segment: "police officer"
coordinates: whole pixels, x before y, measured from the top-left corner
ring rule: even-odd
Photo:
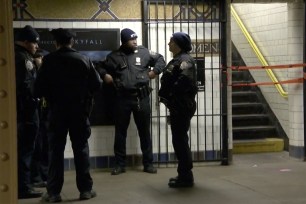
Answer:
[[[150,108],[149,95],[151,91],[149,84],[150,79],[154,79],[159,74],[165,66],[165,64],[163,56],[157,53],[151,52],[146,48],[142,46],[137,46],[137,35],[133,30],[126,28],[121,31],[121,40],[122,44],[118,50],[114,51],[107,56],[102,66],[106,70],[107,74],[100,70],[100,74],[106,83],[113,83],[116,89],[115,118],[115,136],[114,149],[116,164],[111,173],[113,175],[117,175],[125,172],[126,162],[126,143],[127,131],[130,121],[131,112],[132,113],[139,133],[141,149],[143,154],[143,171],[149,173],[156,173],[157,169],[153,165],[152,141],[150,134]]]
[[[161,78],[161,86],[159,92],[160,101],[166,105],[170,112],[170,122],[172,134],[172,141],[175,153],[178,160],[178,166],[177,168],[178,176],[174,178],[170,178],[168,185],[173,188],[186,187],[190,187],[194,185],[194,180],[192,170],[193,166],[191,152],[188,142],[188,131],[190,126],[190,122],[195,112],[196,108],[195,96],[197,92],[196,79],[196,69],[194,59],[187,53],[192,49],[189,35],[182,32],[177,32],[172,35],[169,44],[169,51],[173,53],[173,58],[167,65]]]
[[[68,132],[72,145],[76,174],[77,187],[80,193],[79,200],[86,200],[96,196],[96,192],[92,190],[93,181],[90,174],[90,167],[88,139],[91,133],[89,117],[92,101],[93,92],[100,89],[102,81],[89,58],[81,54],[72,48],[74,40],[75,34],[68,30],[60,28],[51,30],[55,40],[56,51],[45,56],[37,77],[34,88],[34,93],[41,97],[45,97],[49,107],[48,124],[49,158],[49,167],[47,183],[47,193],[42,196],[43,201],[52,202],[59,202],[62,200],[60,195],[64,180],[64,152]]]
[[[35,139],[37,135],[39,126],[38,111],[38,100],[31,94],[32,86],[36,78],[36,74],[37,68],[34,62],[33,56],[36,52],[38,48],[39,34],[31,26],[27,25],[18,32],[15,37],[15,54],[16,76],[16,86],[17,108],[17,120],[18,154],[18,198],[22,199],[25,198],[31,198],[40,197],[42,193],[34,190],[31,186],[30,175],[31,174],[30,165],[32,159],[34,148]]]
[[[39,118],[39,127],[38,134],[35,141],[35,146],[32,159],[31,166],[31,182],[33,187],[42,188],[46,187],[47,180],[48,164],[48,144],[46,131],[46,127],[47,111],[46,102],[44,98],[43,98],[39,100],[38,110]],[[34,62],[38,68],[38,70],[41,65],[43,56],[40,51],[34,54]]]

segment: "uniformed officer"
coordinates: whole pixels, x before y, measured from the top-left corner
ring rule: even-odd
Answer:
[[[161,86],[159,92],[160,101],[164,103],[170,112],[170,122],[172,134],[172,141],[175,153],[178,160],[178,166],[177,168],[178,176],[174,178],[170,178],[168,185],[173,188],[184,187],[190,187],[194,185],[194,180],[192,170],[193,166],[191,152],[188,142],[188,131],[190,126],[190,122],[195,112],[196,108],[195,96],[197,92],[196,79],[196,69],[195,62],[191,56],[187,53],[192,49],[190,38],[188,34],[181,32],[177,32],[172,35],[169,44],[169,51],[173,53],[173,58],[167,65],[161,78]]]
[[[153,165],[152,142],[150,132],[150,104],[149,97],[151,90],[149,83],[150,79],[154,79],[159,74],[160,74],[165,65],[164,59],[162,55],[150,51],[146,48],[142,46],[137,46],[137,35],[133,30],[126,28],[121,31],[121,40],[122,44],[118,50],[114,51],[107,56],[102,66],[106,70],[107,74],[100,70],[100,74],[106,83],[113,83],[116,89],[115,118],[115,136],[114,149],[116,164],[111,173],[113,175],[117,175],[125,172],[126,162],[126,143],[127,131],[130,121],[131,112],[132,113],[139,133],[141,149],[143,154],[143,171],[149,173],[156,173],[157,169]]]
[[[15,54],[16,76],[16,86],[17,108],[17,120],[18,154],[18,198],[31,198],[40,197],[42,193],[34,190],[31,186],[30,177],[30,164],[32,159],[34,148],[34,144],[38,131],[39,124],[38,113],[38,100],[31,94],[32,86],[36,78],[36,74],[37,68],[34,62],[33,57],[37,50],[38,49],[39,35],[31,26],[27,25],[18,32],[15,37]]]
[[[62,199],[60,195],[64,180],[64,152],[68,132],[72,144],[72,148],[74,155],[74,161],[76,173],[76,179],[77,187],[80,193],[79,199],[84,200],[92,198],[96,196],[96,192],[92,190],[93,182],[90,173],[89,148],[88,142],[91,132],[89,120],[90,108],[91,110],[93,93],[101,88],[102,81],[89,58],[81,54],[72,48],[74,40],[75,34],[68,30],[60,28],[51,30],[55,40],[56,51],[45,56],[37,77],[34,88],[34,93],[41,97],[45,97],[49,108],[48,123],[49,161],[49,167],[47,183],[47,193],[42,196],[43,201],[52,202],[60,202]]]
[[[39,128],[37,137],[35,141],[35,148],[33,154],[31,165],[31,182],[33,187],[42,188],[46,187],[47,180],[48,164],[48,144],[46,130],[47,108],[46,102],[43,97],[39,101],[38,111],[39,117]],[[43,56],[40,51],[34,54],[34,60],[35,64],[38,68],[38,70],[41,65]]]

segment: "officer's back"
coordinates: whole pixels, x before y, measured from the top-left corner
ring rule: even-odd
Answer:
[[[51,53],[44,57],[42,68],[43,73],[39,73],[40,77],[38,78],[36,87],[39,95],[43,92],[51,106],[59,103],[63,106],[69,106],[83,102],[89,97],[91,93],[99,88],[101,84],[101,80],[97,74],[89,58],[81,54],[69,46],[62,46],[57,48],[57,51]],[[66,30],[58,29],[52,31],[52,33],[57,40],[62,44],[66,44],[66,40],[74,36],[74,33]]]
[[[94,91],[99,89],[102,83],[101,79],[88,57],[79,54],[76,50],[72,49],[74,34],[68,30],[59,28],[51,31],[55,39],[56,51],[46,56],[44,59],[36,80],[34,88],[34,92],[40,96],[45,97],[49,106],[48,122],[49,162],[48,171],[47,192],[43,197],[43,201],[52,202],[60,202],[62,199],[60,195],[64,181],[64,153],[66,142],[66,138],[69,132],[72,150],[74,154],[77,186],[80,193],[80,200],[86,200],[95,197],[96,193],[92,189],[93,182],[89,172],[90,168],[88,139],[91,133],[89,119],[90,110],[92,95]]]

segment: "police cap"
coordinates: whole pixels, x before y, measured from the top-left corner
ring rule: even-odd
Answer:
[[[25,41],[34,42],[38,43],[40,39],[40,37],[38,33],[32,26],[28,25],[27,25],[23,28],[16,34],[15,39],[17,41]]]
[[[73,32],[67,29],[59,28],[57,29],[55,29],[51,30],[51,34],[52,34],[56,42],[60,44],[69,44],[71,39],[77,36],[76,35],[74,32]]]
[[[122,30],[121,33],[121,40],[122,44],[124,44],[130,40],[132,39],[136,39],[138,37],[136,33],[132,30],[128,28],[126,28]]]
[[[191,51],[192,49],[191,43],[191,39],[189,35],[183,32],[175,32],[177,33],[173,33],[172,38],[175,43],[183,50],[187,52]]]

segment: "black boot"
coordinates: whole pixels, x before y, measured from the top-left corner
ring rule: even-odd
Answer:
[[[169,179],[169,181],[168,186],[172,188],[190,187],[192,187],[194,184],[194,179],[192,171],[191,171],[185,174],[184,175],[180,174],[177,176]]]
[[[168,186],[171,188],[180,188],[189,187],[193,187],[194,183],[194,181],[192,180],[185,180],[178,177],[174,178],[171,178],[169,181]]]

